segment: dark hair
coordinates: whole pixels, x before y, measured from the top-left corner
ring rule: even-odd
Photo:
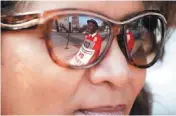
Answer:
[[[147,85],[144,85],[146,86],[142,89],[134,102],[133,106],[130,112],[130,115],[148,115],[152,114],[152,102],[153,100],[151,92],[149,91]]]
[[[166,18],[168,23],[167,27],[173,26],[176,27],[176,1],[145,1],[143,2],[144,4],[145,9],[152,10],[157,10],[161,11]]]
[[[7,12],[13,11],[11,10],[15,8],[12,8],[16,5],[17,1],[1,1],[1,13],[4,14],[9,13]]]
[[[97,27],[95,28],[98,28],[98,24],[97,23],[94,19],[89,19],[91,20],[87,20],[87,24],[91,22]]]

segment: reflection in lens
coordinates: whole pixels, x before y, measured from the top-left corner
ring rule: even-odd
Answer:
[[[110,27],[107,22],[104,21],[100,19],[88,16],[82,15],[68,15],[66,16],[58,16],[58,18],[54,18],[52,21],[51,25],[52,25],[49,33],[49,37],[47,37],[51,40],[53,53],[56,55],[59,60],[67,64],[75,66],[86,65],[95,61],[101,54],[104,51],[110,36]]]
[[[144,66],[149,64],[152,63],[159,52],[159,49],[161,44],[162,38],[162,34],[163,28],[161,19],[160,19],[156,16],[146,16],[130,23],[125,26],[125,31],[127,44],[127,48],[130,56],[134,63],[140,66]]]

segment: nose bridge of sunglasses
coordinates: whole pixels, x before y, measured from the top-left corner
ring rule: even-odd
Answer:
[[[121,26],[117,25],[112,25],[113,35],[114,36],[118,35],[120,32]]]

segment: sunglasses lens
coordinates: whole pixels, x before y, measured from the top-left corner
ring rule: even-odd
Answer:
[[[97,18],[84,15],[66,15],[62,16],[57,16],[47,22],[50,26],[49,27],[48,39],[50,40],[50,49],[52,50],[52,54],[54,54],[58,60],[62,63],[74,66],[80,66],[87,65],[91,63],[96,61],[103,52],[105,49],[110,37],[110,27],[108,23],[102,20]]]
[[[150,15],[152,16],[145,16],[126,25],[125,27],[125,31],[127,47],[128,54],[129,54],[134,64],[138,65],[139,66],[145,66],[149,65],[154,62],[156,57],[157,57],[161,47],[161,44],[164,33],[164,29],[163,22],[158,16]]]

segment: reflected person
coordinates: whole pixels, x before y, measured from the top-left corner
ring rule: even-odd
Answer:
[[[88,23],[87,29],[88,33],[85,37],[84,41],[78,52],[76,54],[71,60],[70,63],[73,65],[80,65],[87,64],[87,63],[92,61],[98,57],[100,53],[102,41],[102,38],[98,32],[98,26],[97,22],[93,19],[89,19],[91,20],[87,20],[87,25]]]

